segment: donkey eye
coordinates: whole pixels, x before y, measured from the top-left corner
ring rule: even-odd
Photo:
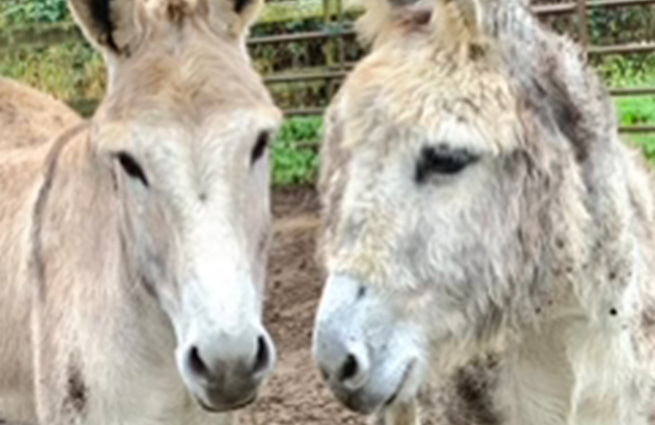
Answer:
[[[125,152],[120,152],[117,154],[117,158],[125,172],[132,178],[140,180],[146,187],[149,186],[148,180],[145,175],[144,171],[137,161],[132,156]]]
[[[256,163],[264,154],[269,143],[270,135],[268,132],[261,132],[258,137],[255,145],[252,151],[251,156],[251,164]]]
[[[424,147],[422,150],[416,166],[416,181],[420,183],[424,181],[432,174],[451,175],[456,174],[460,172],[469,165],[477,161],[479,157],[464,149],[456,149],[454,150],[444,146],[438,147]]]

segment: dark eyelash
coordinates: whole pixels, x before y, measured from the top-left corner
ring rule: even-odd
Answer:
[[[416,166],[416,181],[420,183],[426,180],[430,175],[435,174],[452,175],[460,172],[469,165],[479,160],[478,156],[464,149],[453,149],[443,146],[437,147],[424,147],[422,150]]]
[[[132,178],[140,180],[148,188],[149,183],[142,168],[136,160],[132,156],[125,152],[119,152],[116,156],[122,167],[128,175]]]
[[[259,135],[255,146],[252,151],[251,156],[251,164],[253,164],[259,160],[264,154],[269,143],[270,136],[268,132],[263,132],[259,134]]]

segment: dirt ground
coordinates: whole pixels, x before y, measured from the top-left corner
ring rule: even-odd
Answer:
[[[328,425],[364,425],[367,420],[349,413],[335,401],[319,376],[311,356],[311,335],[314,318],[322,286],[322,279],[314,260],[316,235],[318,230],[318,203],[314,190],[307,188],[295,188],[274,191],[273,208],[275,219],[275,234],[271,255],[267,293],[266,321],[278,348],[278,363],[274,375],[263,387],[257,402],[242,415],[243,425],[296,425],[305,424]]]

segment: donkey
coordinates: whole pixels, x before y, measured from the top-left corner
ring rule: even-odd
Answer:
[[[86,36],[102,53],[108,69],[108,92],[91,121],[75,125],[50,142],[17,149],[18,141],[5,142],[0,158],[0,420],[50,425],[89,424],[233,424],[237,419],[235,411],[253,401],[260,385],[275,364],[275,348],[262,323],[263,287],[270,231],[270,212],[267,146],[282,117],[253,68],[245,50],[245,35],[263,3],[259,0],[69,0],[69,6]]]
[[[349,408],[364,414],[379,412],[395,425],[419,423],[416,404],[427,386],[435,388],[429,399],[434,404],[430,419],[440,424],[515,425],[643,425],[655,411],[653,394],[655,365],[655,206],[651,180],[638,155],[620,142],[614,111],[607,91],[588,67],[580,50],[571,41],[540,26],[523,0],[444,0],[414,1],[370,0],[359,31],[372,42],[372,51],[352,72],[327,112],[320,183],[323,227],[319,255],[327,271],[327,281],[317,315],[313,348],[316,361],[333,393]]]
[[[52,140],[52,134],[57,134],[81,122],[81,118],[66,105],[46,94],[40,92],[30,87],[8,79],[0,77],[0,149],[31,146]]]

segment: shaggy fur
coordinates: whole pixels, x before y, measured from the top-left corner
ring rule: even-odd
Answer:
[[[175,360],[188,333],[212,332],[215,341],[253,331],[265,336],[261,322],[262,292],[270,226],[267,156],[254,163],[251,153],[262,132],[275,131],[280,116],[262,82],[251,67],[243,45],[244,34],[261,2],[255,0],[235,11],[231,0],[112,0],[112,35],[92,17],[90,0],[70,0],[79,23],[105,55],[109,74],[108,91],[94,118],[88,124],[52,100],[4,80],[0,81],[0,370],[0,417],[3,421],[50,425],[153,424],[231,424],[236,420],[234,413],[216,414],[202,410],[194,400]],[[121,161],[125,153],[136,159],[151,183],[146,188]],[[226,366],[220,378],[229,383],[233,372]],[[61,133],[51,143],[41,141],[51,134]],[[258,340],[252,333],[253,359]],[[274,362],[272,351],[264,361]]]
[[[363,36],[373,44],[373,52],[356,67],[327,112],[320,185],[324,221],[321,255],[330,275],[348,275],[378,295],[392,290],[398,321],[423,329],[420,356],[435,378],[422,382],[433,386],[431,416],[439,423],[489,425],[643,425],[655,411],[653,402],[655,283],[654,194],[649,176],[638,155],[621,143],[610,97],[573,42],[540,26],[522,0],[440,0],[399,5],[383,0],[371,0],[360,25]],[[438,177],[423,185],[411,180],[422,146],[440,143],[477,152],[481,159],[456,176]],[[408,419],[388,419],[393,424],[419,423],[412,413]]]

